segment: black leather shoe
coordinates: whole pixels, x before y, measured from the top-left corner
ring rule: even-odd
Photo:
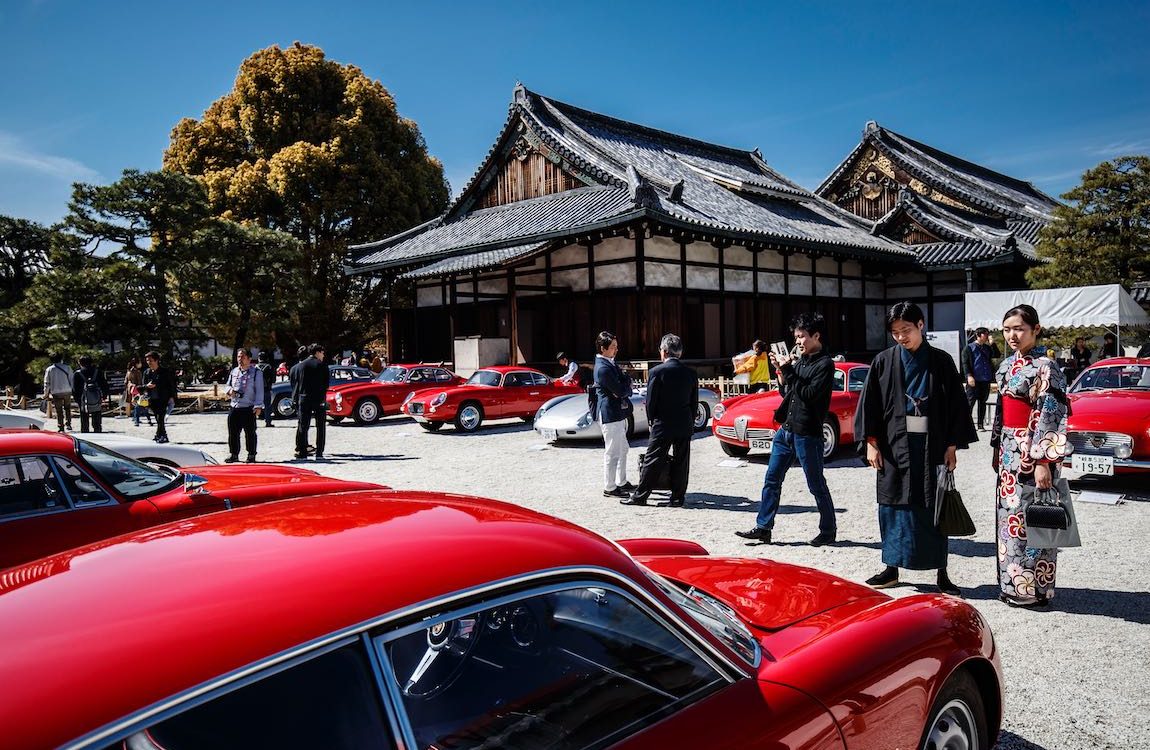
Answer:
[[[256,463],[256,455],[254,454],[248,454],[246,460],[247,463]]]
[[[898,576],[898,569],[894,567],[888,566],[881,572],[869,578],[865,581],[866,585],[876,589],[881,589],[891,587],[897,585],[899,581]]]
[[[620,504],[632,506],[647,506],[647,496],[639,496],[634,493],[630,493],[629,495],[620,501]]]
[[[629,497],[629,493],[620,487],[609,490],[603,490],[603,497],[624,498]]]
[[[637,487],[628,481],[623,484],[618,486],[618,488],[628,493],[633,492]]]
[[[295,459],[300,460],[306,459],[308,454],[304,453],[296,452],[293,455]]]
[[[810,546],[817,547],[834,543],[837,537],[837,532],[821,532],[809,542]]]
[[[226,463],[234,463],[238,462],[238,456],[234,455],[230,455],[223,461]]]
[[[963,598],[961,589],[951,581],[946,573],[940,572],[937,579],[937,584],[941,593],[960,598]]]
[[[742,538],[759,541],[765,543],[771,543],[772,530],[760,527],[756,527],[747,531],[736,531],[735,535]]]
[[[684,507],[685,503],[685,498],[676,498],[672,497],[669,502],[669,507]]]

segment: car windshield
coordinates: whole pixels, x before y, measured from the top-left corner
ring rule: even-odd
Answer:
[[[730,607],[703,591],[694,587],[683,587],[649,570],[644,569],[648,576],[674,601],[697,622],[749,664],[756,667],[758,663],[760,652],[758,643],[750,631]]]
[[[81,439],[76,439],[77,452],[98,475],[124,497],[131,499],[145,497],[171,488],[182,482],[182,475],[177,472],[174,476],[163,472],[152,466]]]
[[[1134,390],[1150,390],[1150,365],[1128,364],[1103,367],[1088,368],[1071,387],[1071,393],[1107,389]]]
[[[482,370],[478,370],[468,378],[467,383],[469,385],[498,386],[501,378],[500,373],[494,371]]]
[[[406,368],[396,367],[387,367],[379,373],[376,379],[380,382],[389,383],[401,383],[406,381],[409,372]]]

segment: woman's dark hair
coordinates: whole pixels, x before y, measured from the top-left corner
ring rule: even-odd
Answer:
[[[133,355],[130,359],[128,363],[129,367],[138,367],[140,363],[139,358]]]
[[[790,331],[801,330],[812,336],[816,334],[820,334],[820,341],[825,331],[825,320],[823,315],[817,312],[807,312],[798,315],[793,318],[790,325]]]
[[[1028,325],[1032,327],[1037,327],[1040,323],[1037,311],[1031,306],[1027,304],[1020,304],[1010,309],[1004,314],[1003,321],[1004,323],[1009,317],[1018,316]]]
[[[617,337],[613,334],[607,331],[601,331],[596,338],[596,343],[597,351],[601,353],[606,350]]]
[[[924,315],[922,309],[915,303],[907,301],[903,301],[895,304],[889,308],[886,318],[886,327],[889,332],[894,322],[903,321],[915,325],[924,321]]]

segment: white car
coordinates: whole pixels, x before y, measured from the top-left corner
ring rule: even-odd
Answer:
[[[546,441],[602,439],[601,429],[592,418],[588,408],[588,397],[583,394],[558,396],[543,404],[537,412],[534,421],[534,428]],[[627,437],[649,432],[645,404],[646,388],[639,388],[630,396],[633,408],[628,418]],[[708,389],[699,388],[699,402],[694,425],[696,431],[706,428],[715,407],[720,401],[718,394]]]
[[[110,449],[122,455],[156,465],[172,467],[193,466],[219,463],[214,457],[195,447],[173,443],[158,444],[150,440],[142,439],[119,433],[100,432],[102,433],[77,433],[73,436]],[[24,410],[0,410],[0,429],[44,429],[45,421],[40,413]]]

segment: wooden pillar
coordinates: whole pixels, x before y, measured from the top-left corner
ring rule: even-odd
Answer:
[[[680,324],[680,328],[682,335],[686,335],[688,326],[687,311],[687,243],[685,238],[681,238],[679,242],[680,248],[680,273],[681,279]]]
[[[518,308],[515,284],[515,275],[513,269],[509,269],[507,273],[507,278],[509,305],[510,343],[509,364],[514,365],[519,365],[518,354]]]
[[[585,244],[587,256],[588,292],[587,290],[588,301],[589,320],[593,331],[592,335],[596,335],[603,328],[597,316],[597,309],[594,301],[595,297],[595,288],[594,243],[589,237]]]
[[[646,228],[639,226],[635,230],[635,252],[636,274],[637,302],[638,334],[641,339],[645,336],[647,320],[645,286],[645,249],[644,245]],[[641,345],[646,346],[648,342],[642,342]]]
[[[444,288],[445,294],[449,299],[448,303],[449,321],[449,347],[450,359],[454,362],[454,340],[456,336],[457,328],[458,301],[457,296],[456,280],[454,276],[449,276],[446,283],[450,285],[450,290],[446,285]]]
[[[752,251],[752,311],[754,326],[753,334],[756,339],[761,338],[759,329],[761,325],[761,306],[759,290],[759,263],[760,251]]]
[[[719,349],[722,353],[727,350],[727,309],[726,305],[727,301],[725,293],[725,275],[724,252],[727,245],[720,243],[715,244],[718,251],[719,307],[720,312],[719,323]]]

